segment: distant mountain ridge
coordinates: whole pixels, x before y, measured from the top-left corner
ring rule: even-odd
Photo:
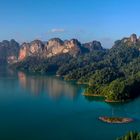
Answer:
[[[37,40],[32,41],[34,42],[28,43],[23,43],[21,46],[20,53],[19,51],[19,56],[18,60],[21,61],[28,57],[29,56],[37,56],[43,58],[47,58],[58,55],[62,54],[66,54],[67,53],[74,57],[78,56],[77,55],[92,51],[94,50],[103,49],[100,42],[96,41],[92,41],[95,43],[90,43],[88,44],[92,44],[87,47],[83,44],[82,44],[76,39],[69,40],[63,41],[61,39],[57,38],[54,38],[50,40],[46,43],[41,42],[43,41]]]
[[[68,54],[72,56],[72,57],[76,57],[77,55],[86,53],[91,52],[95,50],[103,50],[103,48],[100,42],[96,41],[91,42],[83,44],[78,41],[77,39],[73,39],[64,41],[58,38],[52,38],[54,39],[50,39],[49,41],[44,43],[43,41],[39,40],[35,40],[29,43],[26,43],[26,42],[20,45],[19,44],[19,43],[14,40],[8,41],[4,41],[0,43],[0,62],[7,63],[14,63],[25,60],[28,57],[36,57],[45,58],[49,58],[53,56],[64,54]]]
[[[12,39],[12,40],[9,41],[5,40],[1,42],[0,43],[0,64],[13,63],[15,63],[17,60],[19,53],[20,47],[19,43]]]
[[[68,54],[72,56],[72,57],[76,57],[78,55],[91,52],[98,50],[104,50],[104,49],[99,41],[94,41],[86,43],[83,43],[83,44],[76,39],[66,40],[64,41],[58,38],[53,38],[46,42],[44,42],[40,40],[35,40],[29,43],[26,42],[20,45],[20,44],[13,39],[9,41],[5,40],[1,42],[0,43],[0,64],[3,64],[10,63],[10,64],[25,60],[26,58],[31,57],[38,57],[47,59],[48,58],[58,55],[64,54]],[[140,46],[140,39],[139,37],[138,39],[136,34],[132,34],[130,37],[124,37],[123,39],[115,41],[115,42],[113,47],[128,46],[126,47]]]
[[[136,45],[140,45],[140,37],[138,38],[136,34],[133,34],[129,37],[124,37],[123,39],[115,41],[114,46],[112,47],[116,47],[120,45],[124,45],[125,47],[125,45],[130,47]]]

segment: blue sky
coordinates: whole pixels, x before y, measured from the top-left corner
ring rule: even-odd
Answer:
[[[30,41],[36,39],[47,40],[54,37],[59,37],[63,39],[67,39],[76,38],[82,42],[86,42],[94,40],[98,40],[101,41],[104,47],[111,47],[114,40],[119,39],[125,36],[128,36],[133,33],[140,35],[140,0],[0,0],[0,40],[13,38],[20,42],[26,41]]]

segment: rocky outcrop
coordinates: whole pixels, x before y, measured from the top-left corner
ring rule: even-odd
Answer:
[[[100,42],[96,41],[92,41],[94,42],[91,42],[83,44],[83,46],[89,50],[91,52],[95,50],[103,50],[103,48]]]
[[[35,56],[42,57],[46,58],[54,56],[59,54],[68,53],[73,56],[75,56],[81,52],[81,43],[77,41],[79,40],[73,39],[69,41],[62,41],[62,40],[58,38],[55,38],[50,40],[46,43],[44,43],[39,40],[36,40],[30,43],[23,43],[21,46],[20,52],[19,55],[19,59],[17,60],[21,61],[25,59],[26,57],[31,56]]]
[[[76,39],[73,39],[69,41],[65,41],[64,44],[66,47],[64,51],[63,52],[65,51],[66,53],[68,50],[69,54],[70,54],[74,56],[79,55],[77,54],[83,53],[82,50],[82,46],[80,42]]]
[[[46,58],[61,54],[63,54],[67,53],[74,57],[75,57],[80,54],[82,54],[86,52],[90,52],[96,50],[101,50],[104,48],[101,45],[101,43],[97,41],[90,42],[88,43],[82,44],[76,39],[74,39],[63,41],[61,39],[57,38],[52,38],[54,39],[50,39],[47,43],[44,43],[38,40],[36,40],[31,43],[24,43],[21,48],[19,55],[19,61],[21,61],[25,59],[26,57],[31,56],[38,56]]]
[[[66,48],[66,46],[65,46],[63,41],[61,39],[57,38],[54,38],[50,40],[46,43],[45,48],[45,52],[44,56],[46,57],[50,57],[54,56],[58,54],[64,53],[68,53],[68,51],[64,51]]]
[[[23,60],[29,56],[30,54],[30,44],[28,43],[23,43],[21,46],[18,59],[19,61]]]
[[[89,52],[96,50],[101,50],[103,49],[100,42],[96,41],[91,42],[83,44],[82,44],[76,39],[66,40],[64,41],[58,38],[54,38],[52,39],[51,39],[47,42],[46,43],[39,40],[35,40],[29,43],[26,43],[26,42],[21,45],[20,45],[14,40],[8,41],[6,40],[2,42],[0,42],[0,63],[15,63],[18,61],[22,61],[26,59],[28,56],[32,57],[49,58],[50,57],[63,54],[67,54],[66,53],[74,57],[78,56],[77,55]]]
[[[122,42],[127,44],[130,45],[135,44],[139,41],[136,34],[132,34],[130,37],[124,38],[123,37]]]
[[[20,46],[16,41],[12,39],[11,41],[3,40],[5,41],[0,42],[0,64],[13,63],[17,62],[18,54],[19,54]]]
[[[19,55],[19,59],[17,60],[21,61],[25,59],[29,56],[36,56],[46,58],[61,54],[63,54],[67,53],[74,57],[75,57],[79,54],[80,54],[91,51],[99,49],[102,49],[101,44],[102,43],[94,41],[90,44],[83,45],[76,39],[74,39],[63,41],[61,39],[57,38],[53,38],[46,43],[41,42],[40,40],[36,40],[30,43],[23,43],[21,46],[20,52]]]
[[[138,45],[140,45],[140,37],[138,38],[136,34],[132,34],[130,37],[126,37],[121,40],[117,40],[114,45],[113,47],[127,46],[130,47]]]
[[[28,57],[29,56],[41,56],[41,58],[44,51],[44,43],[43,45],[42,41],[38,40],[34,40],[33,42],[29,43],[23,43],[21,46],[19,54],[18,60],[21,61]]]
[[[45,52],[44,50],[45,54],[44,55],[45,57],[49,57],[54,56],[60,54],[68,53],[73,56],[75,56],[79,54],[80,52],[81,54],[81,50],[80,47],[81,49],[81,44],[78,40],[74,39],[73,39],[69,41],[62,41],[62,40],[58,38],[54,38],[54,39],[49,40],[45,46]]]
[[[137,43],[138,39],[137,40],[137,35],[136,34],[132,34],[130,37],[130,41],[135,44]]]
[[[30,53],[31,55],[35,55],[36,57],[36,55],[40,56],[43,52],[44,50],[44,46],[43,42],[39,40],[34,40],[36,41],[31,42],[30,47]]]

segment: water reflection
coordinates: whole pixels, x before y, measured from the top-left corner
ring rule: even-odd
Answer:
[[[10,93],[12,96],[20,93],[23,94],[27,93],[28,94],[32,94],[33,96],[37,96],[44,95],[52,99],[53,100],[59,100],[65,98],[67,98],[71,100],[77,100],[80,96],[82,97],[82,89],[80,86],[73,84],[69,82],[66,82],[58,78],[52,76],[36,75],[31,75],[20,72],[13,71],[9,69],[4,68],[0,68],[0,92],[1,96],[4,95],[6,96],[5,92],[6,92],[8,97]],[[91,106],[93,105],[93,106],[97,104],[98,102],[104,105],[106,104],[109,108],[109,111],[112,116],[116,116],[119,114],[122,116],[131,116],[135,118],[139,118],[140,120],[140,107],[139,109],[140,102],[140,98],[138,98],[132,101],[121,104],[116,103],[118,104],[112,103],[114,104],[106,103],[105,103],[103,99],[102,98],[84,97],[81,99],[84,99],[92,103]],[[21,92],[24,88],[25,92]]]
[[[18,76],[19,82],[22,88],[29,91],[34,95],[37,96],[41,94],[47,94],[50,98],[55,99],[59,99],[63,97],[66,97],[73,100],[76,99],[77,99],[78,95],[80,94],[81,88],[73,84],[68,83],[55,77],[49,76],[44,76],[42,75],[38,76],[34,76],[28,75],[28,77],[25,73],[21,72],[18,72]]]

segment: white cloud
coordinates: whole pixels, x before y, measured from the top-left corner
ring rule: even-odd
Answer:
[[[53,30],[52,28],[49,32],[48,30],[48,33],[61,33],[65,32],[65,29],[61,29],[57,28],[59,29],[55,28]]]

